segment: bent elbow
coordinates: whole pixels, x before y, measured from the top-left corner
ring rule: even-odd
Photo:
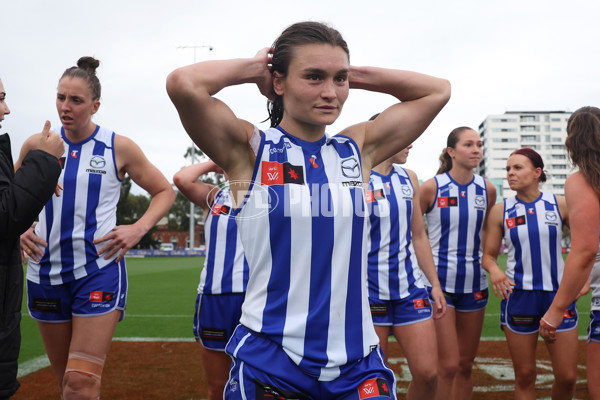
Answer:
[[[169,96],[174,102],[178,97],[182,95],[187,84],[187,80],[184,72],[180,67],[169,74],[166,81],[166,89]]]

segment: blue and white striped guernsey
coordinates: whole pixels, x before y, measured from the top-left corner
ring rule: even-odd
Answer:
[[[563,222],[554,194],[541,193],[537,200],[529,203],[522,202],[515,196],[504,200],[503,229],[505,243],[508,249],[508,256],[506,268],[506,276],[515,283],[515,289],[528,290],[556,291],[562,278],[564,267],[564,263],[562,255],[562,232]]]
[[[481,266],[482,251],[481,232],[488,204],[488,198],[486,184],[483,177],[475,174],[472,181],[465,185],[461,185],[454,181],[448,173],[435,176],[437,190],[434,202],[430,209],[425,211],[428,227],[428,234],[442,290],[449,293],[473,293],[487,288],[487,277]]]
[[[88,139],[78,143],[69,142],[61,128],[61,135],[65,143],[65,156],[60,160],[63,167],[59,180],[64,189],[59,197],[55,195],[49,200],[40,214],[39,221],[34,232],[48,243],[42,258],[38,264],[30,258],[27,270],[27,279],[36,283],[56,285],[70,282],[88,275],[114,261],[118,253],[108,260],[98,256],[97,251],[107,243],[93,244],[93,240],[111,232],[116,224],[116,208],[120,195],[121,182],[117,173],[114,150],[114,132],[98,125],[95,131]]]
[[[286,133],[281,129],[271,128],[261,135],[253,177],[248,193],[237,215],[238,227],[250,268],[250,276],[240,322],[249,329],[259,332],[280,345],[294,363],[309,374],[322,381],[331,381],[371,352],[378,343],[371,317],[367,293],[367,223],[360,156],[357,146],[350,138],[342,136],[325,137],[315,142],[306,142]]]
[[[233,204],[229,187],[224,187],[216,195],[210,207],[204,226],[205,239],[207,252],[204,267],[201,273],[198,293],[210,294],[241,293],[245,292],[249,274],[248,264],[245,258],[243,248],[238,233],[237,226],[233,212]]]
[[[411,222],[412,218],[414,189],[408,173],[398,165],[392,165],[392,170],[387,176],[371,170],[369,186],[366,197],[369,208],[370,236],[368,263],[369,298],[381,300],[397,300],[407,297],[415,286],[421,288],[425,287],[421,280],[422,272],[418,266],[411,238]]]
[[[596,255],[595,262],[592,269],[590,276],[592,294],[591,303],[591,310],[592,312],[596,311],[600,311],[600,247]]]

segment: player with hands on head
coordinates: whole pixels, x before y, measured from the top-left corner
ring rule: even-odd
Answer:
[[[585,287],[591,278],[592,295],[590,324],[588,329],[587,362],[586,372],[589,392],[592,399],[600,399],[600,264],[598,260],[600,221],[600,109],[592,106],[585,106],[575,111],[567,122],[567,137],[565,144],[570,160],[579,169],[568,177],[565,184],[565,196],[568,207],[571,236],[571,248],[566,260],[562,280],[552,303],[540,321],[540,334],[547,343],[555,344],[558,339],[557,327],[561,326],[566,311],[581,294],[586,291]]]
[[[39,216],[39,223],[21,236],[21,247],[26,252],[32,251],[27,268],[28,307],[31,316],[37,320],[42,339],[63,399],[99,398],[102,371],[116,325],[123,318],[127,292],[127,277],[124,256],[170,209],[175,196],[170,184],[133,141],[93,122],[92,117],[100,107],[101,86],[96,73],[99,61],[91,57],[81,57],[76,66],[67,69],[59,80],[56,99],[56,106],[62,125],[59,132],[65,143],[65,156],[62,160],[62,171],[59,181],[63,189],[62,196],[53,196]],[[116,208],[120,194],[121,183],[126,174],[137,184],[152,196],[149,208],[133,225],[116,226]],[[24,156],[40,137],[33,136],[24,143],[17,166],[21,164]]]
[[[185,197],[202,208],[204,217],[204,230],[206,249],[206,254],[198,288],[194,318],[194,336],[202,345],[202,354],[208,390],[208,400],[222,399],[224,388],[228,379],[231,359],[225,352],[225,347],[240,319],[242,305],[249,275],[249,269],[238,233],[233,211],[233,203],[228,184],[217,186],[203,182],[199,178],[211,172],[223,174],[223,170],[210,160],[204,162],[185,167],[175,174],[174,183]]]
[[[366,279],[368,230],[363,186],[372,168],[410,144],[422,133],[449,99],[450,87],[446,80],[412,72],[372,67],[358,67],[350,64],[348,46],[337,30],[319,22],[300,22],[287,27],[271,48],[260,50],[255,57],[203,62],[175,70],[168,77],[167,90],[189,135],[198,146],[227,173],[235,202],[236,221],[250,269],[250,275],[240,322],[226,349],[234,359],[224,398],[257,398],[264,395],[276,395],[282,398],[330,398],[358,399],[367,392],[375,398],[395,398],[395,377],[383,361],[370,315]],[[326,135],[324,130],[338,118],[351,88],[390,94],[398,100],[375,120],[356,124],[333,136]],[[244,83],[256,84],[269,101],[271,128],[261,131],[251,123],[238,118],[226,104],[214,96],[226,87]]]
[[[64,152],[64,145],[59,135],[49,130],[50,125],[47,121],[42,132],[25,155],[19,169],[15,171],[13,162],[10,138],[8,134],[0,134],[0,399],[9,399],[19,388],[17,377],[19,352],[21,345],[20,323],[23,292],[23,275],[22,258],[19,243],[20,235],[29,228],[54,191],[60,174],[60,166],[58,159]],[[0,126],[6,115],[11,114],[6,100],[6,91],[0,79]]]
[[[515,399],[536,399],[536,351],[540,318],[549,306],[559,286],[563,272],[562,243],[563,225],[569,225],[566,201],[564,197],[540,191],[540,185],[547,180],[543,160],[537,152],[530,148],[521,148],[512,152],[506,163],[507,180],[515,195],[507,198],[492,207],[488,220],[487,235],[484,251],[483,266],[489,274],[495,294],[501,297],[500,323],[506,337],[515,373]],[[573,302],[567,310],[568,317],[560,327],[556,345],[548,345],[554,376],[552,399],[569,399],[573,396],[576,380],[577,358],[577,311]],[[508,251],[507,256],[506,273],[497,265],[497,259],[503,239]]]
[[[418,178],[414,172],[400,166],[406,162],[412,144],[375,167],[371,172],[367,196],[370,224],[370,241],[368,269],[369,299],[373,321],[386,362],[388,357],[388,338],[391,332],[400,345],[406,358],[412,377],[408,388],[407,399],[431,399],[435,396],[437,384],[437,349],[433,319],[443,318],[446,311],[446,302],[438,278],[420,207]],[[432,284],[431,296],[435,299],[435,309],[431,305],[428,293],[421,278],[424,273]]]
[[[488,297],[488,292],[486,276],[481,266],[482,246],[485,234],[485,225],[489,210],[496,200],[496,189],[490,181],[474,173],[483,155],[483,143],[477,132],[467,127],[458,127],[449,133],[446,146],[440,157],[440,167],[435,177],[428,180],[421,185],[421,210],[425,213],[428,225],[428,234],[440,283],[448,305],[445,317],[435,321],[438,346],[438,388],[436,396],[438,400],[470,398],[473,390],[472,369],[481,335]]]

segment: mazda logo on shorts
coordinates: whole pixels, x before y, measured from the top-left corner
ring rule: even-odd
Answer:
[[[353,157],[352,158],[346,159],[342,161],[341,166],[343,175],[348,178],[357,178],[360,176],[361,170],[360,172],[360,167],[357,159]]]
[[[106,164],[104,157],[100,156],[93,156],[90,160],[90,167],[95,168],[103,168]]]

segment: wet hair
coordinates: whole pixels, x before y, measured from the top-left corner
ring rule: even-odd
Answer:
[[[452,159],[448,153],[448,148],[452,148],[455,149],[457,143],[460,139],[462,132],[469,130],[473,130],[472,128],[464,126],[456,128],[452,130],[448,136],[447,141],[447,146],[443,149],[441,154],[439,158],[440,165],[436,174],[437,175],[447,172],[451,170],[453,165],[452,163]]]
[[[511,155],[521,155],[527,157],[531,162],[534,168],[540,168],[542,172],[539,178],[539,182],[544,182],[548,179],[544,170],[544,163],[542,158],[539,153],[531,148],[525,147],[516,150],[511,153]]]
[[[596,107],[587,106],[579,109],[574,112],[569,119],[567,125],[567,137],[565,144],[569,157],[573,164],[579,168],[587,182],[591,185],[596,192],[600,195],[600,109]]]
[[[83,79],[88,85],[92,93],[92,100],[99,100],[101,96],[101,85],[95,71],[101,62],[92,57],[86,56],[80,58],[77,62],[77,66],[71,67],[65,70],[59,81],[66,77]]]
[[[349,50],[347,44],[339,32],[335,29],[323,23],[306,21],[293,24],[285,29],[272,45],[273,55],[271,62],[271,74],[277,72],[284,77],[287,75],[289,66],[294,56],[294,49],[300,46],[311,44],[327,44],[341,47],[349,57]],[[271,127],[278,126],[282,119],[284,111],[283,102],[283,98],[273,92],[274,101],[269,101],[267,105]]]

